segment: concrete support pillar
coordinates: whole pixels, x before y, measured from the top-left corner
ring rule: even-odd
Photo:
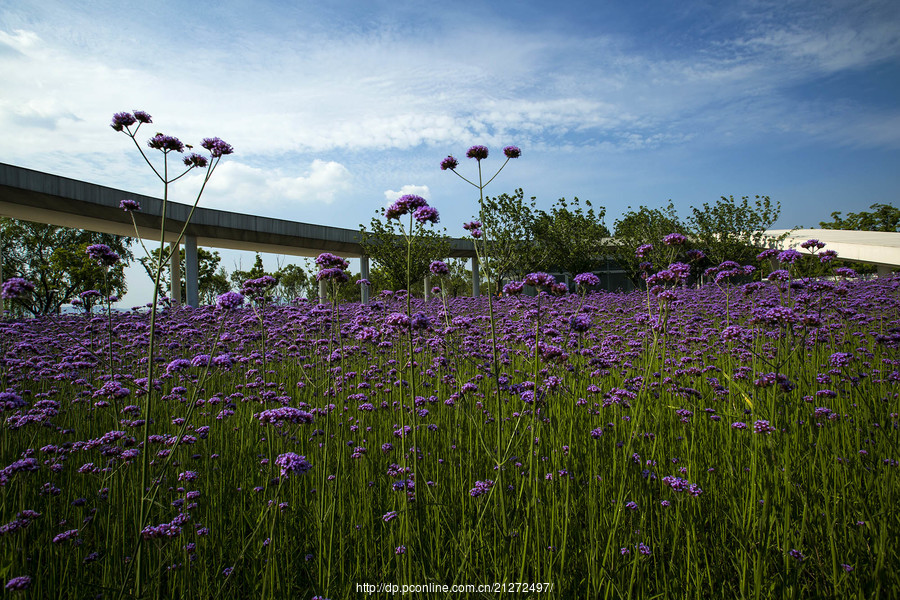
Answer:
[[[324,279],[320,279],[318,283],[319,283],[319,303],[323,304],[327,303],[328,299],[327,294],[327,281]]]
[[[170,262],[169,266],[170,274],[170,297],[174,304],[182,304],[180,255],[179,246],[174,243],[170,244]]]
[[[889,277],[892,273],[892,269],[890,265],[878,264],[877,266],[876,264],[877,274],[878,277]]]
[[[195,236],[187,235],[184,237],[185,245],[185,272],[186,294],[186,304],[195,308],[199,307],[199,269],[197,245],[197,240]]]
[[[471,260],[472,272],[472,297],[480,297],[480,283],[479,262],[477,256],[473,256]]]
[[[425,275],[424,280],[424,296],[426,303],[432,299],[431,284],[431,279],[430,275]]]
[[[362,279],[369,279],[369,258],[366,254],[360,257],[360,273]],[[361,302],[364,304],[368,304],[369,300],[369,286],[365,285],[360,285]]]

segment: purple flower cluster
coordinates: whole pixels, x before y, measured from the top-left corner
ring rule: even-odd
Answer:
[[[141,210],[141,206],[139,202],[135,200],[131,199],[122,199],[119,205],[121,209],[127,212],[135,212]]]
[[[275,464],[281,468],[281,477],[287,477],[293,474],[302,475],[312,468],[305,456],[298,455],[292,452],[288,452],[280,455],[275,459]]]
[[[320,268],[316,277],[317,281],[328,280],[333,280],[339,283],[347,282],[350,279],[346,272],[349,267],[349,262],[338,256],[327,252],[319,255],[316,259],[316,263]]]
[[[294,407],[281,407],[263,411],[255,415],[261,424],[278,424],[284,422],[290,422],[296,424],[305,424],[312,423],[314,419],[313,414]]]
[[[114,265],[119,262],[120,256],[108,246],[104,244],[95,244],[87,247],[86,250],[87,255],[93,260],[103,266],[109,267]]]
[[[469,491],[469,495],[474,498],[480,496],[489,492],[494,484],[494,480],[487,480],[483,481],[476,481],[475,486]]]
[[[3,282],[2,287],[2,291],[0,291],[0,295],[3,299],[12,300],[20,298],[29,294],[34,291],[35,287],[32,283],[22,278],[16,277],[12,277]]]

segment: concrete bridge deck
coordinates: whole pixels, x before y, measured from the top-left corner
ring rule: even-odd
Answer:
[[[136,230],[130,215],[119,208],[120,201],[127,198],[139,201],[142,211],[133,213],[138,233],[144,240],[158,240],[162,219],[162,203],[161,199],[7,164],[0,163],[0,215],[23,220],[132,237]],[[362,250],[359,231],[198,207],[186,228],[184,237],[187,303],[198,306],[198,275],[197,246],[301,256],[314,256],[327,251],[346,257],[360,257],[362,277],[368,277],[369,260]],[[878,274],[885,274],[900,266],[900,233],[870,232],[810,229],[791,232],[783,243],[784,247],[795,246],[808,239],[817,238],[838,253],[841,258],[878,265]],[[168,202],[165,241],[170,244],[175,242],[190,213],[190,205]],[[477,261],[472,240],[451,238],[450,257],[470,257],[473,262],[473,295],[478,295],[479,286]],[[180,301],[178,261],[172,260],[173,296]],[[364,302],[368,300],[368,290],[362,285],[361,295]],[[776,236],[788,230],[773,230],[766,233]]]

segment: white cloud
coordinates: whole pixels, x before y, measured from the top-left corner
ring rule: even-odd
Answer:
[[[410,194],[417,195],[427,200],[431,200],[431,193],[429,187],[426,185],[415,185],[409,184],[401,187],[399,191],[389,190],[384,191],[384,195],[388,204],[392,203],[402,196]]]
[[[201,206],[280,218],[296,218],[302,213],[309,214],[309,209],[331,204],[339,200],[340,194],[350,188],[351,173],[342,164],[332,161],[317,160],[313,161],[303,175],[284,174],[282,170],[256,168],[234,160],[225,160],[216,168],[201,201]],[[200,174],[192,176],[189,187],[199,185]]]

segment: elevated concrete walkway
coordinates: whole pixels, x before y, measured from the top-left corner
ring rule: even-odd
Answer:
[[[787,233],[789,234],[782,244],[786,248],[792,247],[798,249],[800,244],[810,239],[816,239],[826,244],[825,249],[837,251],[838,258],[876,265],[879,275],[887,275],[894,269],[900,267],[900,232],[881,232],[815,229],[803,229],[790,232],[786,230],[770,230],[765,233],[774,237]]]

